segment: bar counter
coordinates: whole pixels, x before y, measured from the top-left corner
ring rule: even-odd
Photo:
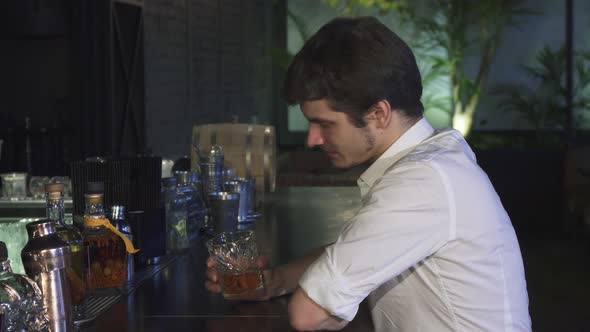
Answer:
[[[207,251],[202,241],[196,241],[188,252],[178,256],[149,279],[144,281],[130,294],[117,302],[90,324],[83,327],[82,331],[240,331],[248,332],[277,331],[292,331],[288,321],[287,306],[289,295],[262,302],[245,302],[227,301],[219,294],[211,294],[204,288]],[[272,265],[284,263],[303,255],[313,248],[333,242],[344,223],[351,218],[359,205],[359,192],[357,187],[287,187],[278,189],[275,193],[265,194],[261,211],[264,216],[252,225],[256,232],[260,253],[270,257]],[[372,331],[372,325],[368,308],[363,302],[356,317],[343,331]]]

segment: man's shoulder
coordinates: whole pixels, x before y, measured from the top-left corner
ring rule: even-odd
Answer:
[[[422,178],[422,180],[432,180],[439,179],[442,173],[446,173],[458,166],[470,168],[476,165],[475,155],[463,137],[458,131],[450,129],[451,130],[438,130],[434,135],[417,145],[413,150],[396,162],[388,167],[384,173],[382,178]]]
[[[391,163],[384,167],[382,172],[377,178],[374,184],[380,184],[380,188],[400,181],[404,183],[414,180],[423,184],[428,184],[434,182],[440,182],[443,174],[455,169],[458,166],[470,168],[476,165],[475,156],[467,143],[463,137],[458,131],[451,129],[444,129],[442,130],[436,130],[432,135],[410,149],[410,151],[397,160],[392,160]],[[382,162],[387,164],[387,159]]]
[[[433,135],[416,146],[412,151],[402,158],[397,163],[399,167],[405,163],[424,163],[428,164],[436,161],[441,162],[445,160],[450,160],[464,158],[475,160],[475,155],[459,131],[452,129],[438,129]]]

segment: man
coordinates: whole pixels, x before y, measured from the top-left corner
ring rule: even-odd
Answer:
[[[522,258],[512,225],[488,178],[477,164],[473,153],[459,132],[454,130],[436,131],[423,117],[421,78],[412,52],[400,38],[374,18],[338,18],[326,24],[308,41],[294,59],[288,71],[285,87],[288,102],[298,103],[309,122],[308,146],[321,146],[335,166],[345,168],[367,162],[372,163],[357,181],[361,192],[361,208],[342,231],[336,242],[298,261],[265,271],[266,293],[259,300],[293,292],[288,306],[291,325],[298,330],[340,329],[354,318],[360,302],[368,297],[375,330],[383,331],[529,331],[531,327]],[[220,292],[216,274],[212,271],[213,262],[209,260],[207,289]]]

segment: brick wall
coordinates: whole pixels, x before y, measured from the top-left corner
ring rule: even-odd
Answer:
[[[192,124],[228,122],[237,117],[240,122],[251,122],[255,119],[260,123],[274,123],[272,106],[275,93],[272,81],[272,62],[268,52],[277,38],[273,35],[273,0],[153,0],[145,2],[144,16],[146,119],[147,143],[154,153],[170,158],[175,158],[188,153]]]

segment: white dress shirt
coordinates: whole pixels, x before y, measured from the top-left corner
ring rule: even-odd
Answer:
[[[310,298],[333,315],[349,321],[356,315],[359,303],[368,296],[374,325],[376,331],[530,331],[531,327],[525,278],[522,259],[517,239],[509,218],[487,176],[476,163],[474,154],[460,133],[454,130],[436,131],[423,118],[411,128],[362,174],[358,182],[361,192],[361,206],[358,212],[344,227],[335,243],[327,247],[324,253],[306,271],[298,284]]]

